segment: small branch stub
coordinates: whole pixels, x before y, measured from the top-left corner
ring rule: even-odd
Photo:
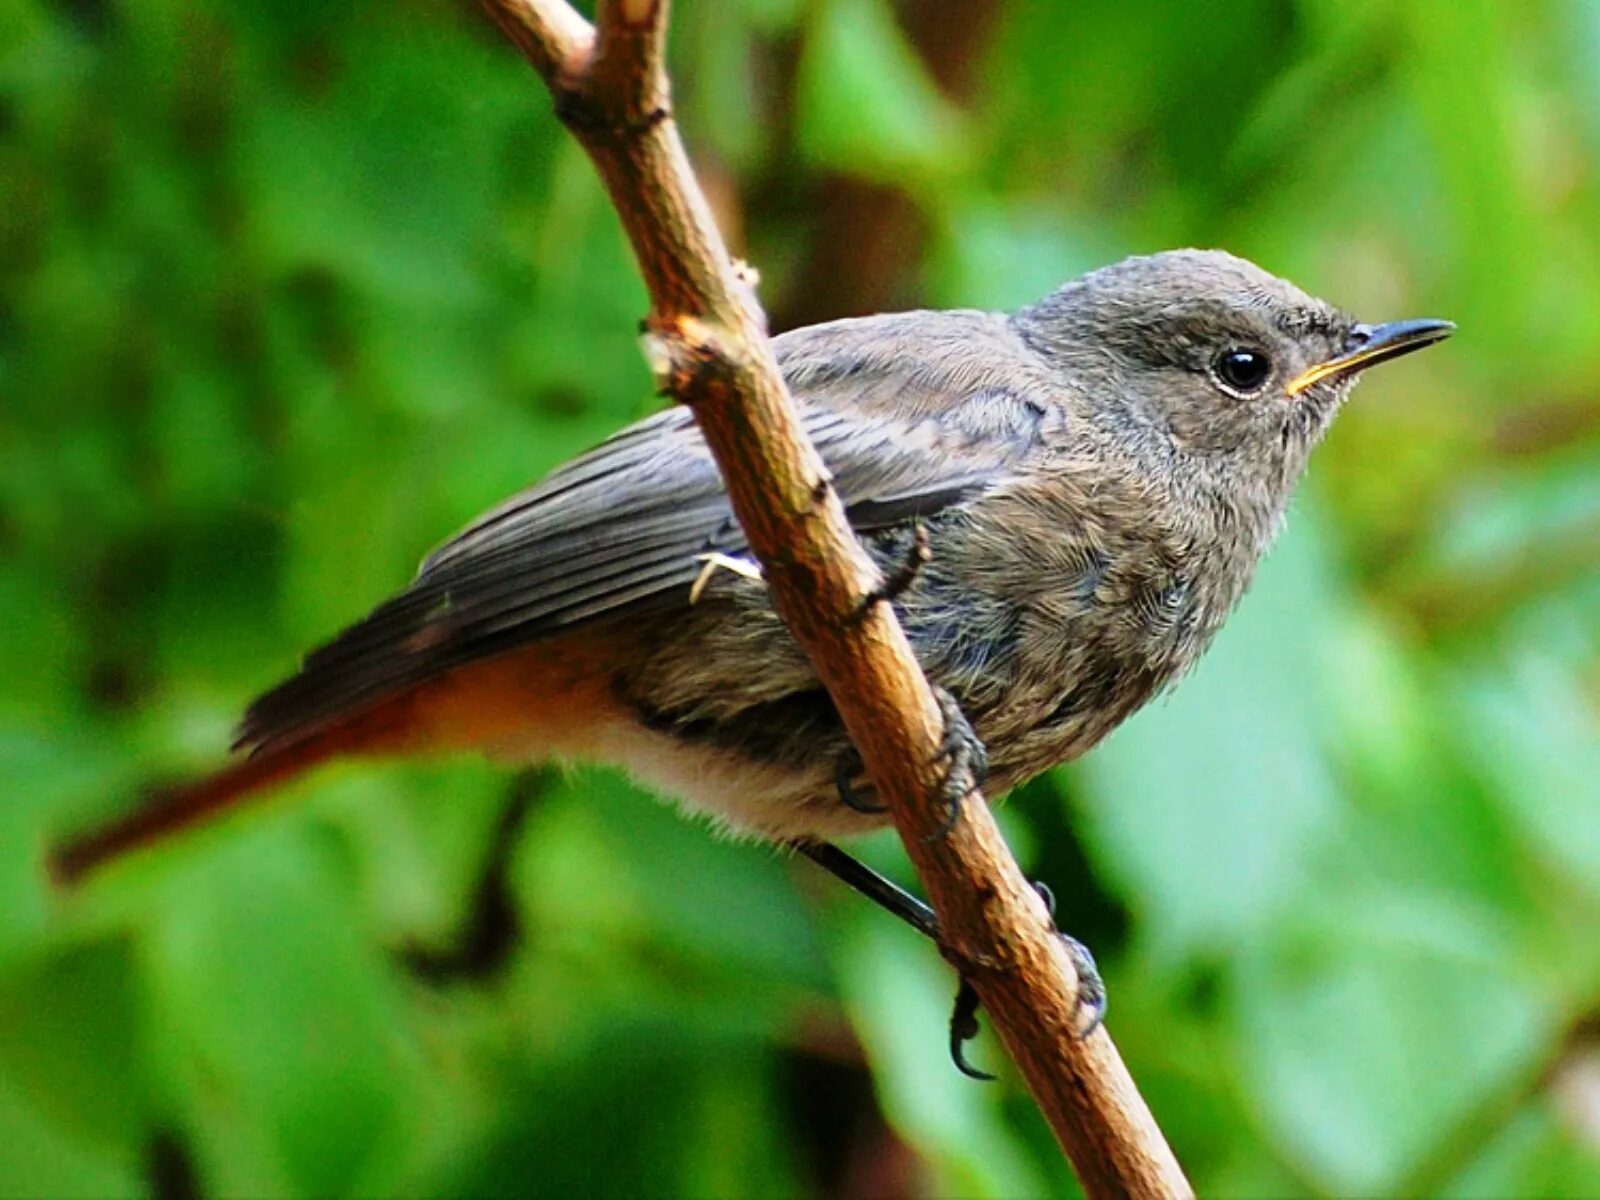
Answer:
[[[659,393],[690,405],[711,386],[725,385],[750,365],[744,361],[736,337],[692,316],[682,316],[667,322],[647,321],[641,339],[643,353]]]

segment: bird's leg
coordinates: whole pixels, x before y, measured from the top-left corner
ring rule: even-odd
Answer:
[[[795,840],[792,847],[849,886],[936,943],[941,939],[937,916],[928,905],[895,883],[829,842],[810,840]]]
[[[942,945],[938,919],[929,906],[890,880],[832,844],[820,841],[795,841],[793,847],[840,880],[938,945]],[[979,1029],[977,1018],[979,1004],[977,993],[962,976],[950,1027],[950,1052],[953,1063],[963,1074],[978,1080],[991,1080],[995,1077],[972,1066],[965,1058],[965,1044],[977,1036]]]
[[[938,918],[929,906],[893,882],[830,843],[806,840],[792,842],[792,846],[831,874],[943,948]],[[1080,1036],[1087,1036],[1102,1022],[1106,1007],[1106,991],[1092,955],[1080,942],[1057,930],[1072,959],[1078,978],[1078,1008],[1085,1014],[1079,1025]],[[990,1081],[995,1077],[972,1066],[965,1058],[965,1044],[977,1037],[980,1000],[969,979],[962,974],[949,1025],[949,1051],[955,1067],[970,1078]],[[1035,884],[1054,919],[1054,897],[1046,885]]]

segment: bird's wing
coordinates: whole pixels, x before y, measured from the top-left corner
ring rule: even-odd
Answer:
[[[739,554],[747,548],[711,456],[688,410],[674,409],[640,421],[478,520],[427,558],[414,584],[306,658],[301,672],[254,702],[241,725],[237,744],[255,750],[294,741],[361,707],[454,669],[599,617],[683,607],[707,553]],[[1008,478],[1040,445],[1051,407],[1019,389],[993,385],[984,374],[937,369],[936,355],[851,353],[838,347],[871,343],[871,320],[839,324],[826,359],[807,338],[778,339],[779,355],[808,433],[831,473],[853,526],[863,532],[927,516]],[[978,314],[921,314],[927,318],[989,320]]]

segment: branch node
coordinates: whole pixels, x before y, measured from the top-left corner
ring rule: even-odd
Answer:
[[[759,300],[758,289],[760,282],[760,273],[755,267],[737,256],[730,261],[730,273],[737,299],[746,314],[764,336],[770,331],[765,311]]]
[[[554,114],[561,124],[575,133],[593,128],[593,115],[582,85],[566,78],[562,74],[552,78],[549,84],[549,90],[553,105]]]
[[[659,0],[621,0],[618,6],[618,12],[624,24],[633,27],[647,26],[656,19]]]
[[[676,365],[672,342],[654,330],[647,321],[641,322],[640,343],[642,353],[654,381],[656,396],[668,396],[673,394]]]
[[[685,402],[702,393],[711,385],[726,383],[744,360],[738,338],[718,324],[687,315],[677,315],[665,320],[655,318],[647,319],[641,341],[643,352],[659,392]]]

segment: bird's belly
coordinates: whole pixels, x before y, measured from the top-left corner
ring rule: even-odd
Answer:
[[[676,801],[686,813],[707,818],[720,833],[778,841],[806,838],[829,838],[867,832],[887,824],[887,815],[858,812],[842,802],[833,780],[833,763],[817,760],[805,765],[773,762],[683,738],[628,720],[614,723],[598,734],[589,752],[598,760],[622,767],[636,781],[651,790]]]

